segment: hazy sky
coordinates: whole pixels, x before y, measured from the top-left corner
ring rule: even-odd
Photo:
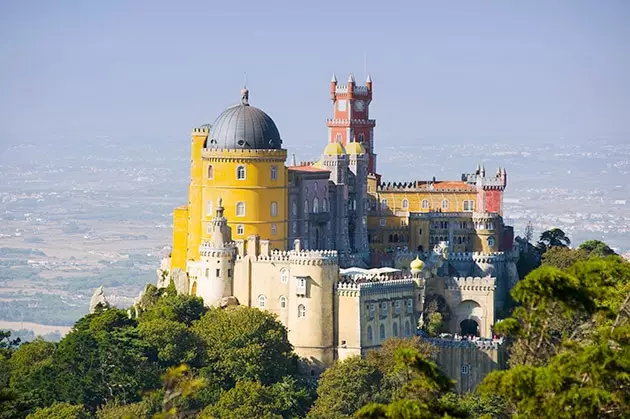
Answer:
[[[274,117],[286,146],[325,142],[325,119],[330,116],[329,81],[333,71],[344,84],[350,71],[364,81],[364,52],[376,89],[370,115],[377,119],[377,150],[380,143],[480,139],[488,141],[558,140],[581,141],[594,137],[630,141],[630,6],[629,0],[506,1],[228,1],[63,1],[1,0],[0,5],[0,143],[21,141],[54,143],[71,139],[111,136],[133,142],[179,136],[188,147],[190,128],[213,120],[227,105],[238,101],[244,71],[248,74],[251,102]]]

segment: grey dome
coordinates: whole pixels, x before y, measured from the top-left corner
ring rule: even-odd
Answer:
[[[242,97],[241,104],[235,105],[228,108],[217,118],[213,124],[207,144],[207,148],[250,149],[281,149],[281,145],[282,141],[278,130],[273,120],[266,113],[259,109],[248,104],[248,92],[245,88],[242,93]]]

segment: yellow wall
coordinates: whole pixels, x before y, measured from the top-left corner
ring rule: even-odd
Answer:
[[[245,239],[250,235],[259,235],[261,240],[269,240],[271,248],[284,250],[287,246],[287,211],[288,181],[287,170],[284,164],[286,157],[286,150],[203,150],[202,188],[202,209],[199,221],[201,225],[201,239],[210,239],[207,227],[214,214],[208,212],[208,203],[211,202],[214,208],[219,197],[223,199],[224,214],[232,231],[232,239]],[[236,216],[236,206],[238,202],[245,202],[245,216]],[[237,166],[244,166],[246,170],[246,178],[242,180],[237,179]],[[272,201],[277,203],[277,215],[272,217],[271,208]],[[274,181],[271,176],[272,166],[277,167],[277,177]],[[244,234],[238,234],[238,225],[244,225]],[[208,178],[208,168],[212,164],[212,177]],[[272,227],[275,223],[276,233],[272,235]]]
[[[182,206],[175,209],[173,213],[173,239],[171,257],[171,270],[179,268],[186,272],[188,230],[188,206]]]
[[[191,179],[189,187],[188,208],[189,225],[188,226],[188,243],[187,258],[190,260],[199,260],[199,247],[202,235],[200,220],[202,211],[202,176],[203,168],[201,156],[203,145],[209,133],[208,129],[200,128],[195,128],[192,133],[191,162]]]
[[[377,199],[377,210],[381,201],[387,199],[387,207],[393,212],[399,211],[422,212],[428,212],[431,210],[442,210],[442,212],[457,212],[464,211],[464,206],[463,201],[468,200],[476,201],[476,192],[442,192],[420,191],[382,191],[372,195],[372,199]],[[448,209],[442,209],[442,201],[445,199],[449,201]],[[406,209],[402,207],[402,203],[405,198],[409,201],[409,207]],[[422,201],[426,199],[429,204],[428,208],[422,208]]]

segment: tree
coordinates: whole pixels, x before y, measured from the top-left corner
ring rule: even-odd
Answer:
[[[226,390],[233,387],[237,381],[259,381],[264,385],[273,384],[287,375],[297,374],[297,359],[293,353],[293,349],[288,340],[286,329],[273,314],[253,308],[237,306],[224,309],[212,308],[198,321],[194,324],[193,329],[204,344],[203,363],[207,366],[202,369],[203,376],[209,381]]]
[[[199,418],[224,418],[228,419],[253,418],[268,418],[303,417],[310,404],[310,396],[305,388],[298,384],[295,379],[287,377],[285,379],[270,386],[265,386],[259,382],[249,381],[239,381],[234,388],[222,393],[216,404],[206,407],[202,412]]]
[[[426,296],[423,312],[423,329],[433,336],[437,335],[442,329],[443,325],[449,321],[451,314],[450,309],[444,297],[437,294],[430,294]],[[434,316],[434,314],[438,314],[438,316]],[[429,331],[429,327],[431,327],[431,331]]]
[[[518,284],[513,291],[514,298],[523,303],[511,317],[496,326],[513,339],[510,361],[512,368],[506,371],[495,371],[486,377],[479,388],[482,395],[500,395],[506,401],[509,413],[525,417],[553,417],[564,418],[583,417],[614,418],[621,417],[630,410],[630,264],[616,255],[576,262],[564,271],[549,267],[541,267]]]
[[[553,228],[545,231],[541,235],[537,246],[541,251],[542,254],[550,247],[568,247],[571,243],[570,239],[564,232],[564,231],[558,228]]]
[[[441,398],[452,390],[452,381],[442,373],[434,362],[426,358],[418,350],[401,348],[396,353],[397,368],[405,378],[404,384],[398,397],[389,404],[373,403],[368,404],[357,411],[354,417],[367,419],[378,418],[439,418],[466,417],[467,413],[457,405],[453,405],[450,400]]]
[[[67,403],[56,403],[49,407],[39,409],[34,413],[27,416],[27,419],[89,419],[91,417],[86,409],[80,405],[74,405]]]
[[[589,240],[582,243],[578,248],[578,250],[585,251],[588,256],[603,257],[614,255],[616,255],[616,252],[610,248],[607,244],[601,241],[597,240]]]
[[[307,418],[343,418],[350,417],[360,408],[368,403],[382,401],[379,395],[382,375],[378,368],[359,356],[353,356],[336,363],[325,371],[320,377],[317,392],[318,396],[313,407],[309,413]]]
[[[55,386],[60,400],[88,405],[92,410],[109,401],[118,401],[124,403],[139,401],[139,390],[155,388],[159,384],[155,350],[141,340],[135,325],[135,321],[129,319],[123,310],[109,309],[99,313],[91,314],[79,320],[72,331],[60,342],[53,356],[53,363],[55,367]]]
[[[202,349],[201,343],[198,338],[186,324],[177,321],[165,319],[161,320],[152,318],[148,319],[142,318],[138,325],[139,336],[152,347],[157,350],[157,357],[161,366],[166,367],[178,365],[183,363],[198,366]]]
[[[571,249],[567,247],[556,247],[549,247],[543,254],[541,259],[542,265],[552,266],[560,269],[564,269],[568,268],[578,261],[585,260],[589,257],[588,253],[579,249]]]
[[[36,340],[22,344],[13,354],[9,360],[9,364],[11,368],[11,376],[10,380],[11,386],[20,396],[21,404],[28,405],[32,408],[49,406],[55,399],[53,356],[56,349],[56,344],[37,338]]]

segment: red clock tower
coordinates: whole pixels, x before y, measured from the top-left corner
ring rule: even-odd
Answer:
[[[377,121],[369,119],[369,108],[372,98],[372,80],[368,74],[365,87],[356,85],[353,75],[350,74],[347,85],[338,85],[335,75],[332,78],[330,88],[330,96],[333,103],[333,118],[327,120],[329,136],[329,142],[338,142],[344,145],[354,141],[362,143],[369,156],[368,172],[376,175],[376,154],[374,154],[374,128]]]

